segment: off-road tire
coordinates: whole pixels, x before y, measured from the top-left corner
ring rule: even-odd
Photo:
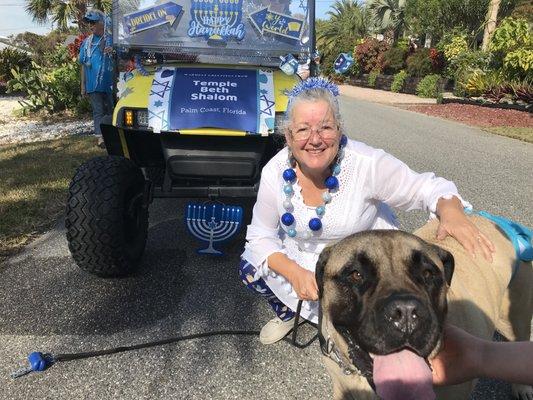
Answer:
[[[113,156],[105,156],[91,159],[80,166],[70,184],[66,212],[66,220],[67,238],[69,249],[77,265],[83,270],[102,277],[124,276],[133,272],[140,262],[146,243],[148,223],[148,210],[143,201],[145,179],[140,169],[131,161],[123,157]]]

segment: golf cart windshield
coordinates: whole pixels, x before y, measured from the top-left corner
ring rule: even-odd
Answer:
[[[227,64],[278,65],[280,61],[279,57],[291,54],[302,60],[306,60],[310,51],[308,0],[118,0],[114,0],[113,15],[113,31],[114,43],[118,48],[131,51],[154,52],[184,60],[205,63]]]

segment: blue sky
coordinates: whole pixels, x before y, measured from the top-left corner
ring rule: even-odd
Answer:
[[[0,36],[5,36],[14,35],[26,31],[42,34],[49,32],[52,27],[50,23],[44,25],[40,25],[33,22],[30,16],[24,10],[25,0],[0,0],[0,21],[3,21],[0,25]],[[318,18],[325,18],[325,15],[328,10],[330,5],[334,3],[334,0],[316,0],[316,14]]]

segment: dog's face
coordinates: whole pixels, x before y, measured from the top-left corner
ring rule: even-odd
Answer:
[[[364,351],[373,355],[384,355],[406,349],[425,359],[438,346],[447,309],[446,292],[453,273],[453,256],[448,252],[407,233],[399,231],[370,231],[353,235],[324,250],[317,263],[316,276],[319,289],[322,312],[340,335],[359,346]]]

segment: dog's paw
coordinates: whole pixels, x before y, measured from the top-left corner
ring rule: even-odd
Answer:
[[[533,399],[533,387],[529,385],[517,384],[512,384],[512,392],[514,397],[519,400],[529,400]]]

